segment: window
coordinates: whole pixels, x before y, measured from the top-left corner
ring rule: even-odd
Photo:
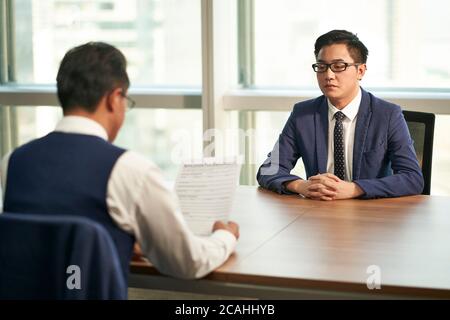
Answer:
[[[134,109],[127,113],[125,122],[115,142],[116,145],[135,151],[146,157],[156,163],[163,172],[166,179],[174,181],[180,165],[183,159],[201,158],[202,152],[202,110],[151,109]]]
[[[17,116],[17,127],[18,145],[21,145],[35,139],[43,136],[54,130],[56,124],[62,117],[62,109],[60,108],[48,106],[41,106],[37,107],[33,106],[20,106],[14,108]]]
[[[155,161],[172,180],[178,166],[172,157],[198,157],[203,143],[201,127],[219,129],[226,136],[223,140],[223,155],[244,155],[247,161],[240,179],[242,184],[254,184],[256,170],[273,146],[295,102],[315,97],[320,93],[312,70],[314,42],[319,35],[332,29],[341,28],[356,32],[369,49],[368,71],[361,85],[380,97],[401,105],[404,109],[437,113],[431,193],[450,195],[450,189],[446,185],[450,163],[450,147],[446,142],[446,131],[450,124],[450,65],[444,61],[450,54],[450,20],[446,18],[450,3],[444,0],[377,0],[344,0],[334,4],[329,1],[281,0],[276,2],[265,0],[126,0],[4,0],[13,10],[0,11],[0,20],[5,22],[0,30],[0,54],[0,114],[1,126],[0,152],[4,154],[10,147],[47,133],[60,117],[54,86],[58,65],[67,49],[88,41],[106,41],[118,46],[127,57],[132,85],[130,94],[137,102],[137,108],[127,115],[127,120],[116,141],[119,145],[142,153]],[[18,136],[14,134],[14,119],[19,125]],[[23,106],[12,112],[3,106]],[[303,177],[301,162],[296,170]],[[226,132],[234,128],[240,134]]]
[[[59,64],[66,51],[70,48],[91,41],[103,41],[117,46],[126,55],[128,62],[128,70],[132,85],[152,85],[177,87],[182,86],[201,87],[200,1],[180,0],[112,0],[108,1],[56,0],[39,1],[35,0],[15,0],[14,4],[15,38],[16,43],[14,59],[16,68],[16,81],[20,83],[54,83]]]
[[[437,115],[436,117],[434,138],[433,155],[433,160],[431,186],[431,195],[450,195],[450,186],[448,182],[450,178],[450,142],[448,138],[448,131],[450,127],[450,115]]]
[[[115,142],[118,146],[135,151],[151,160],[159,166],[168,180],[175,180],[181,158],[200,158],[202,149],[202,126],[201,110],[151,109],[134,109],[127,113],[124,125]],[[62,117],[61,109],[57,107],[39,107],[21,106],[16,108],[18,123],[18,146],[31,140],[45,135],[54,130],[56,124]]]
[[[281,132],[291,112],[260,112],[255,112],[255,121],[256,125],[255,132],[257,133],[258,139],[256,139],[257,144],[255,145],[256,155],[256,165],[257,167],[264,162],[268,154],[273,148],[278,139]],[[299,176],[303,178],[306,178],[305,168],[301,159],[300,158],[291,173]],[[256,185],[256,176],[252,182]]]
[[[365,0],[345,0],[331,3],[325,0],[310,1],[304,0],[283,0],[275,3],[269,0],[256,0],[255,5],[254,49],[255,55],[255,87],[288,87],[317,88],[314,74],[310,65],[315,62],[314,53],[314,42],[318,36],[333,29],[345,29],[357,34],[369,49],[368,70],[362,82],[362,86],[391,88],[396,87],[411,88],[415,87],[450,88],[450,65],[444,61],[450,54],[450,21],[446,16],[450,9],[450,2],[443,0],[426,1],[422,0],[404,1],[381,0],[377,1]]]
[[[3,88],[14,91],[18,101],[23,101],[23,91],[32,96],[27,100],[35,106],[23,106],[23,102],[6,103],[15,107],[13,115],[17,124],[17,131],[11,133],[13,145],[20,145],[30,140],[44,135],[53,130],[62,113],[59,107],[46,107],[40,106],[54,100],[54,85],[59,64],[65,53],[72,47],[91,41],[102,41],[117,46],[127,57],[129,74],[133,91],[137,93],[138,107],[128,113],[123,127],[116,140],[117,145],[139,152],[151,159],[161,168],[168,179],[174,179],[178,167],[177,152],[182,156],[200,157],[202,145],[201,132],[202,120],[201,99],[192,98],[192,92],[197,95],[201,87],[201,36],[200,1],[178,0],[132,0],[128,1],[112,0],[50,0],[46,1],[28,0],[17,0],[8,2],[13,23],[6,32],[11,34],[14,45],[9,47],[9,57],[8,74]],[[175,139],[181,135],[185,144],[182,149]],[[2,153],[6,152],[10,143],[2,143]],[[0,98],[0,105],[5,101]],[[4,117],[12,120],[13,116]],[[0,109],[0,119],[3,113]]]

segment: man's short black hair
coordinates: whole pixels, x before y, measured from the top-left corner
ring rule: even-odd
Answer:
[[[328,46],[334,44],[346,44],[348,50],[355,63],[367,63],[368,50],[364,44],[360,41],[357,35],[345,30],[333,30],[329,32],[322,35],[316,40],[314,53],[317,60],[319,52],[324,46]]]
[[[89,112],[93,113],[101,99],[104,95],[117,88],[122,88],[126,91],[129,86],[129,79],[126,70],[126,60],[124,55],[116,48],[108,44],[100,42],[91,42],[78,46],[68,51],[61,62],[57,77],[57,91],[59,100],[64,112],[69,111],[75,108],[81,108]]]

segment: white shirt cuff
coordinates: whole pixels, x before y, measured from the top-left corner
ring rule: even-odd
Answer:
[[[225,247],[226,247],[227,255],[231,254],[235,249],[237,241],[236,237],[230,232],[226,230],[220,229],[214,232],[211,236],[213,239],[217,239],[224,243]]]

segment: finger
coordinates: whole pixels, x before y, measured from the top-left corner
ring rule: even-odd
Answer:
[[[322,185],[326,187],[330,190],[337,191],[336,181],[331,179],[332,178],[325,178],[320,181],[320,182]]]
[[[341,179],[335,175],[331,173],[326,173],[325,176],[331,179],[332,179],[337,182],[341,181]]]
[[[331,189],[336,190],[337,190],[337,186],[336,188],[335,184],[337,182],[334,178],[322,175],[323,176],[311,178],[313,179],[310,180],[317,183],[320,183],[326,186]]]
[[[134,244],[133,251],[134,253],[138,255],[142,255],[142,251],[140,246],[137,242]]]
[[[325,175],[321,174],[319,174],[317,175],[312,176],[307,180],[316,180],[320,179]]]
[[[322,196],[321,193],[313,191],[311,192],[309,192],[305,195],[309,198],[313,199],[317,199],[321,197]]]
[[[308,192],[318,192],[322,187],[323,189],[323,185],[319,183],[315,184],[314,184],[307,187],[306,190]]]
[[[311,184],[308,186],[306,188],[307,191],[311,190],[312,191],[316,190],[322,185],[319,183],[315,183]]]
[[[313,192],[308,193],[309,196],[308,197],[316,200],[320,200],[323,196],[327,196],[325,195],[320,192],[317,192],[315,191]]]
[[[239,230],[239,226],[236,222],[230,221],[228,223],[228,227],[238,232]]]
[[[322,192],[322,190],[326,190],[334,193],[336,192],[336,188],[332,187],[330,188],[325,185],[321,183],[315,183],[308,186],[306,190],[309,191]]]
[[[317,191],[323,194],[322,195],[326,196],[330,196],[333,197],[337,195],[338,194],[334,191],[330,190],[326,188],[321,188]]]
[[[223,229],[226,228],[225,223],[223,221],[217,220],[219,221],[215,221],[215,223],[213,225],[213,231],[215,231],[219,229]]]
[[[333,197],[323,196],[319,199],[325,201],[331,201],[335,199]]]
[[[229,220],[228,223],[228,225],[238,226],[238,225],[235,221]]]

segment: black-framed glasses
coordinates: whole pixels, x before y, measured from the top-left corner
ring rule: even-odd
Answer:
[[[126,95],[127,94],[122,93],[122,96],[127,100],[127,104],[126,108],[128,112],[130,110],[133,109],[135,107],[136,103],[133,99]]]
[[[312,65],[313,70],[317,73],[322,73],[326,72],[329,68],[334,72],[341,72],[346,70],[348,66],[358,66],[362,64],[360,63],[355,63],[337,62],[329,63],[331,64],[323,63],[319,62]]]

